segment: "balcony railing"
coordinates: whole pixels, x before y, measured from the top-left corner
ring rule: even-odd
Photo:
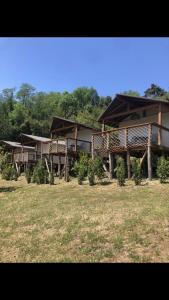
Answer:
[[[93,134],[92,139],[92,149],[93,153],[95,152],[106,153],[111,152],[122,151],[128,149],[138,149],[142,147],[154,145],[164,146],[165,147],[169,147],[169,129],[156,123],[143,123],[145,124],[140,124],[132,126],[124,127],[120,128]]]
[[[14,158],[14,162],[27,162],[34,161],[36,160],[36,156],[35,152],[17,152],[19,153],[14,153],[13,160]]]
[[[57,139],[51,141],[53,142],[43,143],[42,150],[42,154],[62,154],[76,152],[83,152],[90,153],[91,151],[91,142],[88,141],[71,138],[66,138],[63,140]]]

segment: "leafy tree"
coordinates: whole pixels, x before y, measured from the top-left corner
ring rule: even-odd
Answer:
[[[155,84],[151,84],[151,86],[144,92],[144,96],[147,97],[154,98],[158,98],[164,96],[167,92],[159,86]]]
[[[140,95],[140,93],[136,91],[130,90],[128,91],[124,91],[123,94],[126,95],[139,97]]]
[[[17,93],[17,99],[19,99],[24,106],[28,108],[32,107],[31,106],[31,100],[35,93],[35,89],[36,90],[32,85],[25,83],[23,83],[20,88],[20,89]]]

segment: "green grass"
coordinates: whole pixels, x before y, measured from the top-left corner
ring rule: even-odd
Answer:
[[[18,181],[10,181],[0,180],[0,262],[137,262],[169,262],[169,184],[162,185],[156,180],[141,186],[134,186],[133,182],[127,181],[125,186],[120,188],[114,180],[109,184],[100,184],[90,187],[86,182],[81,186],[78,185],[76,180],[74,179],[67,183],[57,178],[54,186],[46,185],[27,184],[24,178],[21,176]]]

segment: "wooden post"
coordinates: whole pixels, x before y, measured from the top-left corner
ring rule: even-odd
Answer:
[[[160,102],[158,109],[158,124],[161,125],[162,125],[162,106]],[[158,132],[158,145],[161,145],[161,130],[159,127]]]
[[[54,155],[50,154],[50,158],[51,170],[51,174],[53,171],[53,156]]]
[[[152,168],[151,153],[151,143],[152,127],[150,123],[148,130],[148,146],[147,157],[148,173],[148,179],[151,180],[152,178]]]
[[[41,161],[42,159],[42,141],[41,143]]]
[[[76,124],[75,129],[75,136],[74,134],[75,142],[75,153],[77,150],[77,140],[78,130],[78,126]]]
[[[60,180],[61,178],[61,158],[59,154],[58,159],[58,174]]]
[[[65,159],[65,181],[68,182],[69,180],[69,173],[68,158],[68,140],[66,137],[66,144]]]
[[[110,137],[109,133],[106,134],[107,142],[107,150],[109,150],[109,137]]]
[[[102,132],[105,131],[105,125],[103,120],[102,125]]]
[[[92,153],[92,159],[94,159],[94,135],[92,135],[92,142],[91,147],[92,147],[91,151]]]
[[[125,145],[126,149],[128,145],[128,130],[129,129],[125,128]]]
[[[151,154],[151,148],[152,147],[148,146],[147,158],[148,168],[148,179],[151,180],[152,178],[152,169]]]
[[[127,167],[128,175],[128,179],[132,178],[131,177],[131,170],[130,157],[130,152],[131,151],[127,150]]]
[[[113,179],[114,164],[114,159],[113,154],[109,152],[109,178],[110,180]]]

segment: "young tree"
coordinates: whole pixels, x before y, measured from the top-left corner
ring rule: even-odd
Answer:
[[[117,166],[116,166],[115,170],[117,178],[118,184],[120,186],[124,186],[125,182],[125,168],[124,159],[122,157],[118,156],[117,155],[116,162]]]

